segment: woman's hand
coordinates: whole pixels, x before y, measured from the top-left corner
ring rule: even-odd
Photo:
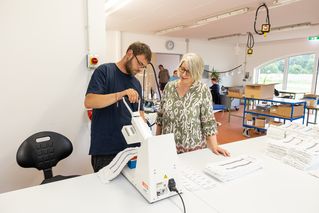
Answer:
[[[221,154],[226,157],[229,157],[230,155],[230,153],[226,150],[222,148],[218,145],[216,135],[212,135],[214,136],[208,136],[207,139],[207,146],[213,153],[217,155]]]
[[[218,146],[213,146],[211,149],[212,152],[217,155],[221,154],[226,157],[229,157],[230,155],[230,153],[226,150],[222,148],[217,145]]]

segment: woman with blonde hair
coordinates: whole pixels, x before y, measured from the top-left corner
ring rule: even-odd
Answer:
[[[191,151],[208,147],[213,153],[228,156],[230,155],[228,151],[218,146],[216,135],[217,131],[217,127],[212,108],[212,98],[208,86],[201,82],[201,78],[204,68],[204,63],[201,57],[194,53],[187,53],[182,58],[178,70],[180,79],[175,81],[169,82],[166,86],[164,90],[156,122],[157,124],[156,133],[157,135],[162,134],[174,133],[177,152],[180,153]]]

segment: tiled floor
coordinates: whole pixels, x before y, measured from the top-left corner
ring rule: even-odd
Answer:
[[[247,137],[243,136],[242,131],[243,130],[242,123],[242,118],[232,116],[230,122],[228,122],[228,112],[224,111],[226,112],[219,112],[215,113],[215,117],[217,121],[221,123],[221,126],[218,127],[218,132],[217,136],[218,142],[219,144],[223,144],[236,141],[248,139]],[[243,109],[242,105],[238,111],[232,111],[232,114],[234,114],[242,116],[242,107]],[[258,136],[258,134],[253,134],[252,138]]]

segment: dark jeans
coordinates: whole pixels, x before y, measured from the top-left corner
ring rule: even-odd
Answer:
[[[91,162],[94,172],[97,172],[102,168],[106,166],[113,160],[116,155],[117,154],[111,154],[109,155],[92,155],[91,158]]]

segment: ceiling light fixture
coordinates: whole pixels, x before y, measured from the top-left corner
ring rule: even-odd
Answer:
[[[158,35],[162,35],[171,32],[180,30],[186,28],[195,28],[200,27],[209,23],[215,21],[234,16],[247,13],[249,10],[249,8],[247,7],[241,9],[235,10],[218,15],[210,17],[203,19],[200,20],[191,25],[183,25],[167,29],[159,31],[154,34]]]
[[[274,2],[273,0],[273,5],[284,5],[296,2],[300,1],[302,0],[275,0]]]
[[[214,40],[227,38],[234,37],[238,37],[244,35],[242,34],[238,33],[236,34],[232,34],[220,36],[212,37],[208,38],[208,40]]]
[[[290,25],[282,26],[278,27],[274,27],[272,28],[272,32],[276,32],[280,31],[281,32],[295,30],[303,29],[311,27],[313,25],[309,22],[305,22],[307,23],[302,23]]]
[[[298,30],[312,27],[319,26],[319,23],[313,23],[313,24],[309,22],[304,22],[306,23],[302,23],[290,25],[275,27],[273,27],[271,31],[274,32],[283,32],[295,30]],[[214,40],[227,38],[234,37],[238,36],[236,37],[246,36],[246,34],[236,33],[237,34],[232,34],[220,36],[212,37],[208,38],[208,40]]]
[[[171,32],[180,30],[185,28],[185,27],[183,24],[182,26],[178,26],[174,27],[159,31],[154,34],[158,35],[161,35]]]
[[[201,24],[195,24],[187,26],[187,28],[191,28],[189,29],[200,27],[206,24],[203,23]]]
[[[191,26],[197,25],[199,26],[205,24],[215,21],[219,20],[233,16],[234,16],[247,13],[249,10],[249,8],[247,7],[245,8],[244,8],[232,11],[222,14],[206,18],[198,21],[193,25]]]

